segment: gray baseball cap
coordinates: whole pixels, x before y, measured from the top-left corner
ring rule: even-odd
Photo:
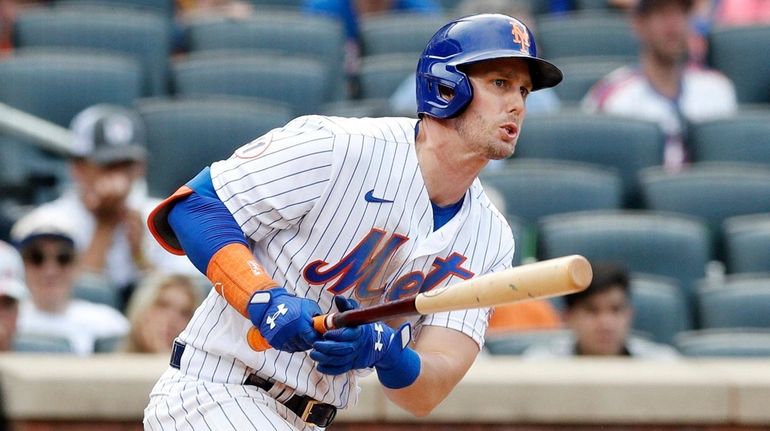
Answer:
[[[70,129],[73,139],[72,143],[73,157],[82,158],[101,165],[130,161],[140,162],[146,160],[147,156],[145,130],[141,118],[133,111],[117,105],[99,104],[90,107],[79,113],[71,122]]]

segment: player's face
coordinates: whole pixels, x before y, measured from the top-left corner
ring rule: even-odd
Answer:
[[[631,325],[632,313],[628,298],[621,287],[611,288],[592,296],[577,304],[565,314],[565,319],[567,324],[573,331],[580,350],[584,355],[617,355],[622,352]]]
[[[504,58],[475,63],[466,68],[473,90],[473,99],[463,113],[455,119],[455,127],[468,151],[486,159],[493,160],[508,158],[513,154],[525,115],[525,101],[532,87],[528,64],[522,59]]]
[[[22,249],[27,284],[33,301],[37,307],[49,312],[61,312],[71,298],[75,272],[75,250],[69,242],[60,239],[48,238],[36,238]]]
[[[672,2],[635,19],[635,28],[641,41],[649,52],[662,62],[670,63],[677,62],[685,58],[687,53],[687,42],[689,30],[688,14],[678,2]]]

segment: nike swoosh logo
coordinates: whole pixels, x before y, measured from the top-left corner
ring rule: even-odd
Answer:
[[[394,201],[380,198],[373,196],[374,188],[366,193],[364,198],[367,202],[374,203],[391,203]]]

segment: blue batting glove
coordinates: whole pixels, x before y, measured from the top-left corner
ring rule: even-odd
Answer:
[[[321,340],[320,336],[313,327],[312,317],[321,314],[321,310],[316,302],[290,294],[283,288],[276,288],[257,292],[253,295],[248,308],[248,314],[253,324],[273,348],[291,353],[310,349],[314,342]]]
[[[411,339],[411,326],[407,323],[401,326],[398,331],[380,322],[349,328],[334,329],[324,334],[323,340],[314,342],[310,357],[316,361],[318,371],[329,375],[339,375],[355,369],[376,368],[380,381],[388,388],[401,388],[409,385],[419,376],[420,364],[419,356],[408,346]],[[359,305],[353,300],[335,296],[335,303],[340,312],[355,308]]]

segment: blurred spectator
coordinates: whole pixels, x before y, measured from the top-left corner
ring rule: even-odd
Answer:
[[[23,259],[27,286],[31,297],[21,303],[19,317],[19,333],[38,334],[61,337],[68,339],[75,354],[86,355],[92,353],[97,338],[124,335],[128,330],[128,322],[121,313],[109,306],[72,298],[77,269],[77,259],[74,240],[75,226],[71,223],[72,217],[60,217],[42,211],[38,211],[21,218],[14,226],[11,233],[13,241],[17,244]]]
[[[148,197],[144,177],[147,155],[143,125],[137,114],[123,107],[108,105],[95,105],[79,113],[71,123],[73,154],[71,168],[74,184],[60,198],[33,211],[42,211],[57,219],[68,220],[76,225],[72,235],[78,253],[80,284],[107,285],[120,290],[123,305],[135,285],[144,274],[156,269],[168,272],[198,273],[186,258],[165,252],[150,236],[145,224],[146,218],[159,200]]]
[[[688,20],[691,15],[693,0],[638,0],[631,13],[634,30],[641,44],[640,65],[626,66],[612,72],[596,84],[583,99],[582,108],[589,112],[600,112],[654,121],[658,123],[667,137],[664,159],[665,166],[677,171],[687,162],[688,156],[684,144],[688,122],[696,122],[729,115],[737,110],[735,91],[730,80],[717,71],[709,70],[687,63]]]
[[[500,13],[518,18],[536,35],[536,23],[531,13],[528,0],[464,0],[457,6],[454,15],[460,17],[482,13]],[[416,96],[416,77],[413,72],[402,82],[389,99],[390,108],[396,115],[415,116],[417,111]],[[560,101],[553,88],[545,88],[529,94],[526,103],[528,113],[551,113],[560,110]]]
[[[12,350],[13,343],[17,330],[17,323],[19,311],[19,302],[25,297],[26,287],[24,284],[24,270],[22,260],[17,250],[12,246],[6,242],[0,241],[0,352],[4,352]]]
[[[599,263],[592,263],[593,277],[592,283],[585,290],[565,297],[564,321],[572,333],[572,337],[555,340],[549,344],[532,346],[525,351],[524,355],[531,358],[549,358],[579,356],[628,356],[642,358],[666,359],[675,358],[678,354],[673,348],[630,336],[630,332],[633,314],[629,288],[629,276],[625,267],[612,263]]]
[[[737,26],[742,25],[765,24],[770,23],[770,0],[719,0],[714,15],[714,23],[720,25]]]
[[[126,352],[141,353],[154,353],[171,352],[173,340],[187,325],[201,301],[199,289],[194,279],[188,275],[174,274],[157,274],[144,280],[139,286],[129,302],[126,311],[131,327],[127,340],[121,350]]]
[[[359,23],[360,18],[369,15],[392,11],[402,11],[437,14],[442,12],[441,8],[435,0],[304,0],[304,10],[309,13],[323,14],[339,20],[343,25],[346,36],[344,68],[349,80],[349,95],[354,98],[358,96],[358,86],[355,79],[360,69],[360,59],[362,52]]]

